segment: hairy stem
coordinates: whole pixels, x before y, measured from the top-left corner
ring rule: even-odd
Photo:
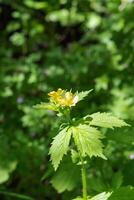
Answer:
[[[82,180],[83,194],[83,200],[87,200],[87,182],[86,169],[84,162],[82,157],[81,156],[82,167],[81,172],[82,170]]]

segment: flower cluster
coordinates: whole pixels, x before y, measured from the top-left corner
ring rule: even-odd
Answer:
[[[57,104],[60,106],[65,107],[70,107],[75,106],[78,101],[78,96],[74,94],[71,92],[66,92],[66,91],[59,88],[57,91],[53,91],[49,93],[48,94],[50,98],[50,102]]]

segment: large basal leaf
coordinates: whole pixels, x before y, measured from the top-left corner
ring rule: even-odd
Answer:
[[[104,158],[105,160],[105,156],[103,154],[103,145],[100,139],[104,137],[102,135],[96,128],[91,127],[87,125],[81,125],[81,124],[79,125],[71,128],[71,129],[73,133],[73,137],[76,145],[82,156],[84,156],[88,155],[90,157],[94,156],[98,156]]]
[[[101,191],[106,191],[107,189],[107,182],[103,180],[105,179],[101,177],[99,177],[92,176],[89,178],[90,188],[90,189],[97,192],[98,193],[103,192]]]
[[[54,168],[56,171],[58,167],[60,162],[62,159],[64,154],[66,154],[68,149],[69,144],[71,136],[71,132],[68,131],[68,127],[65,128],[61,131],[60,131],[58,135],[55,136],[57,137],[54,137],[50,150],[50,152],[49,152],[51,156],[52,163],[54,167]]]
[[[134,200],[134,188],[132,187],[128,187],[130,186],[126,187],[123,187],[114,191],[110,197],[109,196],[108,200]]]
[[[117,171],[119,172],[115,172],[112,177],[112,187],[113,189],[117,189],[120,188],[123,182],[123,176],[121,172],[122,171]]]
[[[58,169],[54,176],[55,177],[53,177],[51,182],[53,186],[58,192],[59,193],[61,193],[65,191],[66,190],[70,191],[76,187],[80,179],[81,174],[80,170],[80,166],[73,164],[71,160],[69,159],[64,159],[64,161]]]
[[[134,142],[134,128],[133,126],[130,128],[128,127],[124,129],[119,129],[113,130],[115,131],[111,134],[109,134],[107,135],[108,139],[108,140],[112,140],[117,142],[118,143],[128,145],[132,145]]]
[[[90,125],[98,126],[103,127],[110,128],[117,127],[128,126],[128,124],[122,120],[114,116],[113,116],[109,113],[102,113],[99,112],[95,113],[89,116],[92,118],[92,119],[90,123]]]

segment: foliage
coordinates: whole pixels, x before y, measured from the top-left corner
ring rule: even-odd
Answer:
[[[68,148],[71,137],[71,134],[68,130],[67,132],[68,127],[67,127],[63,129],[54,139],[51,147],[50,150],[51,157],[53,165],[55,170],[57,169],[59,164],[62,159],[63,155],[67,153]]]
[[[90,123],[92,125],[103,127],[107,128],[120,127],[128,125],[127,126],[129,125],[127,124],[122,120],[121,120],[114,116],[112,116],[108,113],[101,113],[97,112],[99,113],[95,113],[89,116],[93,119],[92,120]]]
[[[128,124],[122,120],[107,113],[100,113],[100,112],[89,115],[92,119],[87,121],[88,116],[79,119],[71,118],[72,107],[76,106],[77,103],[88,95],[90,91],[82,92],[78,92],[73,94],[71,91],[67,91],[60,88],[56,91],[48,92],[49,99],[48,103],[40,103],[43,104],[47,104],[47,107],[43,107],[38,104],[35,108],[39,109],[39,108],[44,110],[44,108],[54,110],[58,113],[57,116],[65,120],[65,123],[61,122],[60,127],[66,126],[54,138],[49,151],[51,158],[55,171],[56,171],[58,167],[60,162],[63,158],[63,155],[67,154],[68,149],[70,148],[72,152],[73,152],[71,156],[74,163],[75,163],[73,156],[77,154],[77,156],[80,160],[81,169],[82,175],[82,184],[83,198],[79,198],[84,200],[88,200],[87,186],[86,167],[85,169],[86,162],[85,157],[88,156],[91,158],[93,156],[97,156],[106,159],[103,153],[103,145],[101,141],[103,137],[101,132],[96,128],[91,126],[97,126],[110,128],[117,127],[128,126]],[[70,178],[67,178],[68,173],[61,173],[61,170],[57,179],[53,181],[55,188],[60,192],[64,191],[65,189],[69,190],[73,188],[73,180],[72,182],[73,174]],[[73,150],[70,145],[71,135],[73,135],[74,141],[78,151]],[[98,199],[102,198],[109,197],[109,192],[108,195],[99,195]],[[118,188],[121,185],[117,175],[117,180],[115,176],[115,181],[117,181]],[[67,170],[72,171],[72,167]],[[54,106],[58,109],[53,109]],[[61,182],[61,176],[63,180]],[[68,180],[66,185],[66,179]],[[53,106],[48,106],[53,104]],[[119,176],[120,178],[120,173]]]
[[[75,188],[80,181],[80,166],[78,165],[74,165],[71,160],[67,157],[65,157],[59,168],[52,179],[52,181],[51,181],[54,188],[60,193],[64,192],[66,190],[70,191]]]
[[[134,82],[133,74],[134,68],[133,56],[134,48],[134,6],[133,1],[127,0],[100,0],[102,1],[94,0],[59,0],[61,1],[49,0],[44,1],[38,0],[0,0],[0,16],[1,20],[0,27],[0,111],[0,170],[2,170],[0,189],[4,192],[10,192],[25,195],[38,200],[50,199],[61,200],[68,200],[79,195],[81,186],[78,181],[72,192],[65,191],[59,194],[53,187],[52,181],[55,176],[54,170],[49,163],[48,149],[52,138],[56,136],[60,122],[52,111],[39,110],[33,109],[33,105],[38,104],[45,101],[46,94],[55,89],[60,87],[68,89],[73,88],[79,91],[88,91],[90,87],[95,90],[72,111],[72,117],[82,117],[90,113],[94,113],[100,111],[102,113],[107,112],[113,115],[126,120],[132,126],[124,129],[107,130],[104,128],[100,129],[104,137],[102,140],[105,145],[103,152],[108,159],[107,161],[93,157],[89,162],[88,174],[89,180],[89,185],[88,189],[91,196],[107,191],[111,191],[120,185],[125,187],[129,185],[134,186],[134,166],[133,162],[134,154],[134,140],[133,133],[134,127],[133,123],[134,117],[134,92],[133,94]],[[17,198],[4,194],[0,193],[0,199],[5,200],[11,200]]]
[[[103,152],[103,146],[100,140],[102,138],[103,138],[102,134],[96,129],[94,128],[83,124],[82,126],[81,124],[75,127],[72,127],[72,130],[75,143],[82,156],[85,157],[87,154],[90,157],[94,156],[98,156],[104,158],[105,160],[105,157],[102,152]]]

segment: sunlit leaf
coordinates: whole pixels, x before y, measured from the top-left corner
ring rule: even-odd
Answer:
[[[87,95],[88,97],[88,95],[92,90],[92,89],[88,91],[77,92],[76,94],[78,97],[78,101],[79,101],[83,100]]]
[[[41,102],[41,103],[34,106],[34,108],[39,109],[52,110],[57,111],[58,109],[56,105],[54,104],[49,103],[45,103]]]
[[[71,128],[71,129],[75,143],[82,156],[84,156],[88,155],[89,157],[96,156],[101,157],[105,159],[106,159],[104,155],[103,154],[103,145],[100,139],[104,138],[103,137],[103,135],[95,128],[93,128],[87,125],[81,125],[81,124],[79,125]]]
[[[38,10],[43,9],[47,7],[47,2],[41,1],[40,2],[31,0],[25,0],[24,2],[26,6],[31,7],[29,8],[38,9],[36,10],[40,9]]]
[[[120,119],[114,116],[113,116],[109,113],[102,113],[99,112],[95,113],[89,116],[92,118],[92,122],[91,120],[90,125],[98,126],[102,127],[111,128],[116,127],[129,126],[127,123]]]
[[[67,153],[69,144],[71,137],[71,132],[68,131],[68,127],[65,128],[61,131],[60,131],[58,135],[57,134],[53,140],[50,150],[50,152],[49,152],[51,156],[52,163],[54,167],[54,168],[56,171],[59,165],[61,160],[62,160],[64,154],[65,155]]]
[[[106,193],[107,192],[102,192],[104,193],[101,193],[89,199],[90,200],[108,200],[111,194],[110,192]]]
[[[9,173],[7,169],[1,169],[0,167],[0,184],[6,182],[9,178]]]

